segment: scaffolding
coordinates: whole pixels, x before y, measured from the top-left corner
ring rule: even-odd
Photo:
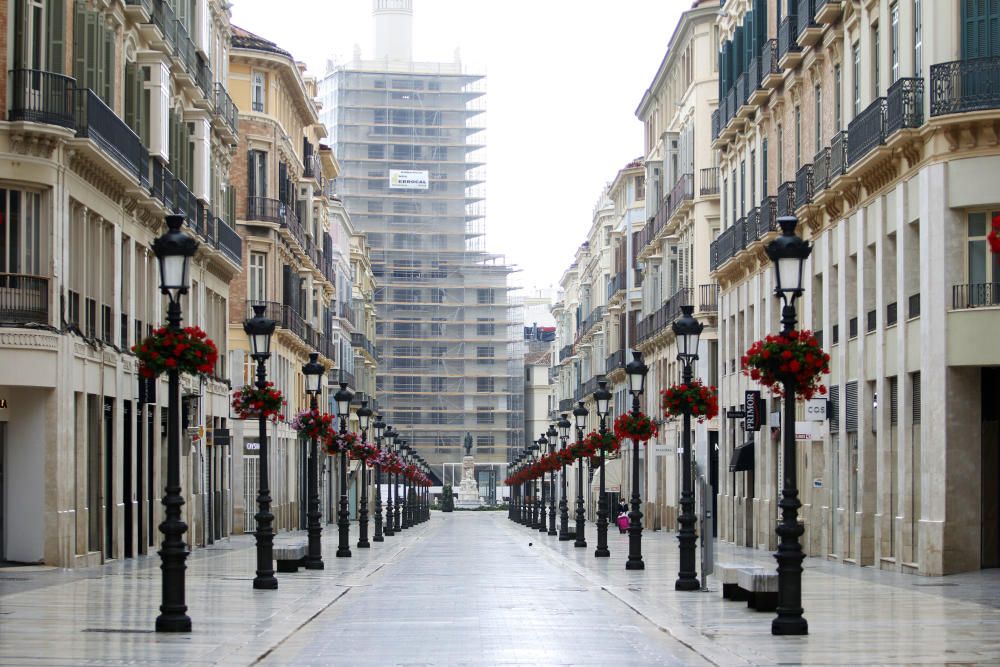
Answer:
[[[320,83],[321,115],[329,130],[342,172],[334,184],[356,227],[367,233],[377,288],[375,295],[377,310],[376,344],[381,358],[376,388],[384,418],[433,465],[462,460],[465,434],[472,434],[477,463],[507,462],[509,449],[523,448],[523,324],[519,304],[511,297],[508,279],[513,269],[500,257],[484,250],[484,110],[484,78],[455,68],[406,66],[387,69],[383,61],[357,61],[331,69]]]

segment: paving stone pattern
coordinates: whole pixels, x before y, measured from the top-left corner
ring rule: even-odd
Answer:
[[[645,571],[624,571],[628,537],[609,531],[611,559],[594,559],[595,531],[588,523],[585,550],[512,523],[500,512],[433,514],[432,520],[364,550],[353,548],[354,558],[336,559],[336,531],[324,532],[325,570],[279,575],[279,591],[252,591],[254,553],[252,536],[238,536],[190,554],[186,597],[195,630],[186,636],[152,633],[160,597],[159,559],[155,555],[72,572],[41,567],[0,568],[0,665],[587,665],[1000,664],[1000,571],[991,570],[939,578],[910,576],[815,559],[805,560],[803,601],[811,633],[808,637],[773,637],[770,633],[771,613],[756,613],[743,602],[723,601],[717,581],[710,577],[707,591],[679,593],[672,589],[677,570],[677,534],[669,532],[644,533]],[[774,568],[770,553],[717,544],[718,561]],[[283,533],[277,541],[302,541],[302,533]]]

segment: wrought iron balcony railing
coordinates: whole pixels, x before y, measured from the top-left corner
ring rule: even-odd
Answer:
[[[848,137],[849,135],[847,130],[840,130],[834,137],[831,143],[830,164],[830,173],[829,177],[830,181],[846,173],[847,165]]]
[[[812,181],[813,193],[814,196],[827,188],[830,180],[830,164],[831,148],[827,147],[820,150],[814,157]]]
[[[782,70],[779,63],[780,59],[777,39],[770,39],[764,42],[761,52],[761,81],[772,75],[780,75]]]
[[[144,185],[148,183],[149,153],[136,133],[119,117],[90,89],[78,89],[74,95],[76,132],[78,137],[91,139],[126,171]]]
[[[611,372],[620,368],[624,368],[625,364],[625,350],[617,350],[606,358],[605,366],[606,372]]]
[[[559,361],[561,362],[566,359],[572,356],[574,352],[574,349],[572,344],[566,345],[561,348],[559,354]]]
[[[10,90],[11,94],[8,112],[8,121],[23,121],[54,125],[74,129],[74,97],[77,93],[75,78],[40,70],[18,69],[9,71]]]
[[[811,203],[813,195],[813,165],[808,164],[803,166],[796,172],[795,191],[795,209]]]
[[[242,239],[236,231],[225,221],[221,218],[216,218],[215,233],[215,237],[216,247],[236,264],[242,266]]]
[[[699,191],[701,196],[717,195],[720,191],[720,182],[719,175],[721,170],[717,167],[704,168],[700,170],[700,187]]]
[[[924,83],[922,78],[900,78],[888,89],[886,107],[886,135],[890,136],[901,129],[918,128],[923,124]]]
[[[1000,283],[981,283],[979,284],[959,284],[953,286],[953,309],[967,309],[981,307],[991,307],[1000,306]]]
[[[711,130],[712,134],[711,136],[713,141],[718,138],[721,130],[721,125],[720,121],[721,109],[717,108],[718,109],[714,110],[711,116]]]
[[[793,215],[796,208],[795,203],[795,182],[791,181],[787,181],[779,185],[777,198],[776,213],[778,217],[781,217]]]
[[[789,14],[784,17],[779,25],[778,36],[778,59],[779,63],[787,54],[800,52],[801,48],[797,42],[798,28],[797,14]]]
[[[222,119],[232,132],[236,133],[238,125],[238,109],[234,103],[223,83],[216,82],[214,87],[215,92],[214,109],[216,114]]]
[[[801,36],[808,28],[818,27],[815,21],[815,8],[816,0],[798,0],[798,19],[797,36]]]
[[[699,312],[716,312],[718,309],[718,285],[714,282],[709,284],[703,284],[699,286]]]
[[[854,166],[878,146],[885,144],[886,132],[886,98],[880,97],[875,100],[852,121],[848,127],[849,136],[848,149],[848,167]]]
[[[49,278],[13,273],[0,273],[0,324],[49,324]]]
[[[755,56],[751,60],[748,66],[747,71],[748,98],[753,92],[762,88],[762,82],[761,59]]]
[[[930,117],[959,113],[1000,108],[1000,56],[987,57],[933,64],[930,69],[930,87],[931,91],[930,110]]]

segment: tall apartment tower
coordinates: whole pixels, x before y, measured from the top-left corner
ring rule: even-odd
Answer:
[[[322,111],[342,171],[333,185],[356,225],[368,235],[376,284],[378,351],[382,358],[377,377],[378,402],[384,418],[442,474],[443,464],[461,462],[466,434],[472,435],[477,464],[507,462],[507,450],[523,447],[523,325],[506,279],[512,270],[501,257],[484,251],[483,150],[484,76],[464,73],[460,63],[415,63],[411,56],[412,0],[375,0],[376,60],[362,60],[358,53],[350,64],[330,66],[319,87]],[[484,495],[491,493],[500,466],[482,466],[479,473]]]

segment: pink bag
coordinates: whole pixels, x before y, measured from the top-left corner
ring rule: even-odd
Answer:
[[[629,526],[629,517],[625,514],[621,514],[617,519],[617,524],[620,530],[627,530]]]

